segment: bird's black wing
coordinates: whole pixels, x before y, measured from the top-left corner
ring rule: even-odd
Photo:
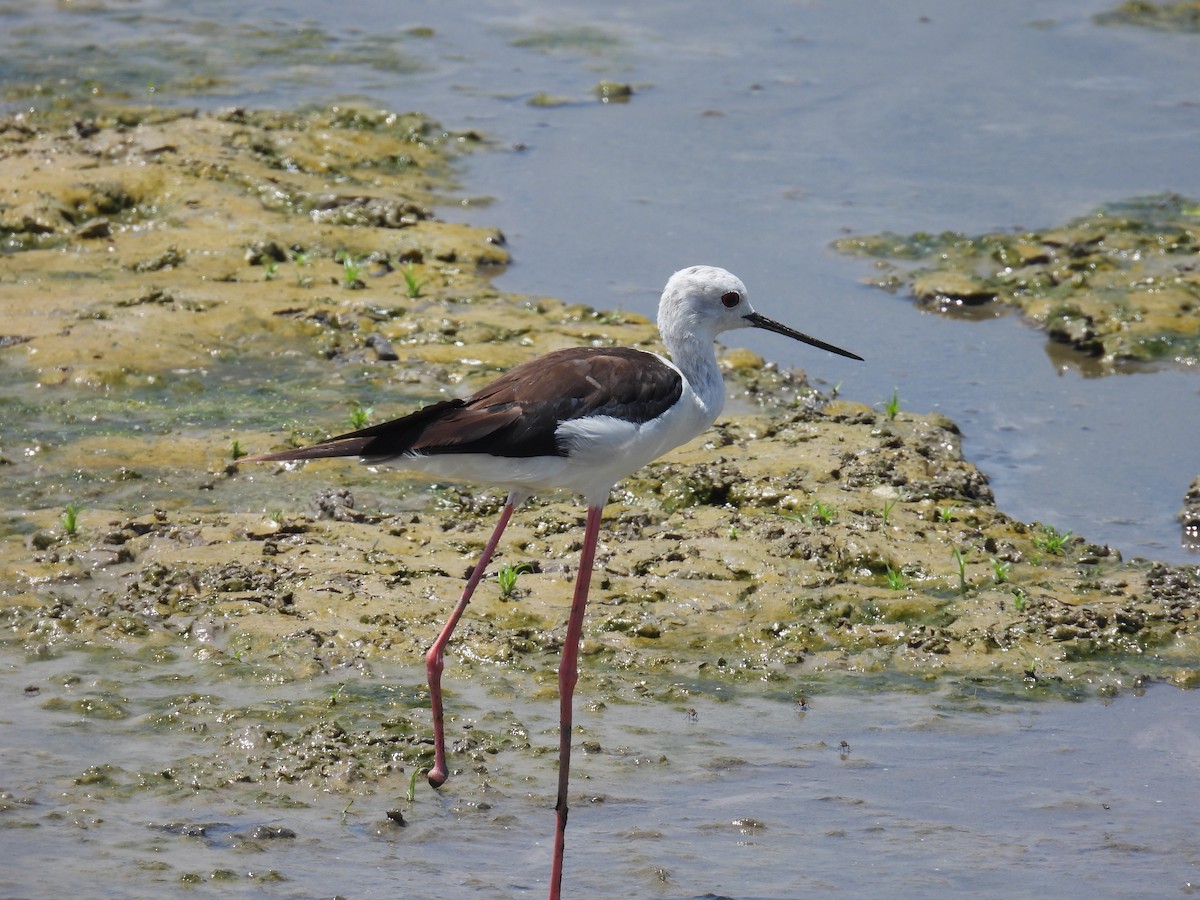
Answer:
[[[679,399],[683,385],[679,372],[651,353],[627,348],[574,348],[556,351],[514,368],[465,400],[440,401],[404,417],[330,439],[308,447],[266,455],[256,460],[294,460],[338,456],[358,456],[383,459],[413,452],[428,454],[479,453],[510,457],[565,455],[555,435],[560,422],[591,416],[613,416],[641,424],[659,416]]]

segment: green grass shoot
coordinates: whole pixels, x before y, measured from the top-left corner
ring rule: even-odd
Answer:
[[[350,422],[352,429],[359,430],[366,428],[373,413],[373,407],[366,407],[357,401],[353,401],[351,409]]]
[[[62,524],[64,532],[68,535],[74,535],[78,532],[79,526],[78,516],[84,505],[72,502],[66,505],[62,519]]]
[[[957,547],[952,547],[953,554],[957,564],[959,580],[959,589],[960,595],[965,596],[970,586],[966,574],[966,557],[970,549],[961,550]]]
[[[512,597],[517,585],[520,575],[526,573],[535,571],[531,563],[520,563],[514,566],[507,564],[501,566],[496,574],[502,598],[508,598]]]
[[[401,271],[403,277],[405,282],[407,295],[410,299],[414,299],[420,296],[424,283],[416,277],[416,273],[413,263],[409,262]]]
[[[1011,563],[994,558],[990,560],[993,570],[993,581],[997,584],[1001,584],[1008,581],[1011,568]]]
[[[781,514],[782,518],[808,525],[828,525],[833,523],[839,514],[835,506],[818,501],[814,501],[806,513],[788,514]]]
[[[367,287],[362,277],[364,273],[362,263],[351,254],[345,251],[339,251],[335,256],[335,261],[341,262],[343,269],[343,287],[349,290],[361,289]]]
[[[304,271],[311,265],[311,257],[308,252],[302,251],[295,251],[292,256],[292,261],[296,264],[297,268],[296,278],[297,286],[305,288],[313,286],[313,277]]]
[[[810,517],[813,522],[828,525],[833,523],[836,519],[838,515],[838,511],[834,506],[818,501],[813,503],[810,509]]]
[[[894,388],[893,395],[885,404],[885,414],[889,420],[894,420],[900,410],[900,399],[898,393],[898,388]]]
[[[424,770],[415,766],[409,779],[408,786],[406,793],[406,800],[411,803],[415,800],[415,795],[417,780],[422,775]]]
[[[1031,537],[1034,545],[1045,552],[1054,555],[1061,555],[1065,552],[1065,548],[1073,535],[1070,531],[1061,533],[1051,526],[1044,526],[1041,534]]]

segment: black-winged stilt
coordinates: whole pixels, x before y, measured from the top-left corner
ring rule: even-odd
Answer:
[[[577,680],[579,646],[603,507],[615,483],[657,457],[699,435],[712,424],[724,405],[724,385],[713,344],[720,332],[747,327],[763,328],[858,361],[863,358],[776,322],[752,310],[744,284],[727,270],[697,265],[675,273],[667,283],[659,304],[658,326],[671,360],[651,352],[626,348],[578,348],[555,351],[515,367],[468,398],[438,402],[402,418],[332,438],[307,447],[263,455],[245,461],[290,461],[355,455],[370,465],[388,465],[424,471],[435,476],[503,486],[509,491],[499,519],[449,618],[426,655],[435,737],[435,765],[428,775],[429,784],[438,787],[447,779],[441,682],[444,651],[516,507],[536,491],[555,489],[582,494],[587,504],[585,534],[558,675],[560,695],[560,740],[555,842],[549,896],[560,897],[566,821],[573,691]]]

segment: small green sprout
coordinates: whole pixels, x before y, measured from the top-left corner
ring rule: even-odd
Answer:
[[[264,262],[264,281],[272,281],[277,277],[279,264],[277,260],[271,259]]]
[[[893,569],[890,565],[886,567],[885,576],[889,588],[896,591],[903,590],[908,586],[908,582],[902,570]]]
[[[831,524],[837,517],[838,513],[836,508],[831,505],[818,501],[812,504],[810,513],[812,521],[826,525]]]
[[[944,523],[949,523],[955,521],[955,514],[958,507],[952,506],[939,508],[937,511],[937,520]]]
[[[305,251],[297,251],[293,253],[292,259],[298,268],[296,275],[297,286],[305,288],[313,285],[313,277],[302,271],[311,265],[311,257],[309,253]]]
[[[1024,609],[1028,602],[1027,594],[1019,588],[1013,588],[1014,600],[1014,608],[1019,611]]]
[[[960,593],[964,598],[969,587],[969,583],[966,576],[966,564],[965,559],[971,548],[961,550],[957,547],[952,548],[958,569]]]
[[[990,560],[993,570],[993,579],[994,583],[998,584],[1007,583],[1011,569],[1011,563],[994,558]]]
[[[345,251],[339,251],[335,256],[335,261],[341,262],[343,269],[343,287],[349,290],[364,289],[366,285],[362,278],[364,271],[362,264],[351,254]]]
[[[520,563],[514,566],[507,564],[501,566],[497,573],[497,577],[502,598],[509,598],[513,596],[520,575],[526,573],[535,571],[531,563]]]
[[[1040,549],[1053,555],[1062,555],[1065,551],[1065,547],[1073,535],[1070,531],[1059,533],[1053,526],[1044,526],[1041,534],[1032,538],[1034,545]]]
[[[373,407],[365,407],[357,401],[354,401],[351,408],[350,423],[354,430],[360,430],[366,427],[373,412]]]
[[[75,535],[78,531],[79,525],[78,516],[84,505],[73,502],[66,505],[62,519],[62,524],[64,531],[67,535]]]
[[[738,540],[739,533],[738,529],[736,525],[730,525],[728,532],[728,540],[732,542]]]
[[[235,438],[232,440],[230,450],[230,458],[235,461],[248,455],[248,452],[241,447],[239,440]]]
[[[890,400],[885,403],[885,413],[890,421],[895,419],[900,409],[900,399],[898,393],[898,388],[894,388],[893,394]]]
[[[413,263],[409,262],[401,271],[403,277],[405,282],[407,295],[410,299],[414,299],[420,296],[424,283],[417,278]]]
[[[889,524],[890,515],[897,502],[897,498],[894,498],[884,503],[882,511],[882,525],[886,528]]]
[[[415,800],[415,795],[417,780],[424,771],[418,767],[414,767],[412,774],[410,776],[406,793],[406,800],[411,803]]]
[[[807,513],[787,514],[781,514],[783,518],[807,525],[826,525],[831,524],[837,518],[838,514],[836,507],[816,500],[811,505]]]
[[[283,525],[284,513],[282,509],[275,509],[270,515],[270,520],[277,526]]]

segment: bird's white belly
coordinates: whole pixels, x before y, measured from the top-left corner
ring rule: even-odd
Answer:
[[[583,495],[589,504],[604,503],[614,483],[675,447],[687,442],[705,430],[714,419],[688,390],[680,401],[661,416],[641,424],[611,416],[594,416],[566,421],[559,425],[556,434],[567,452],[564,456],[507,457],[479,453],[413,454],[382,461],[386,465],[412,469],[450,480],[492,484],[527,494],[547,490],[564,490]],[[379,459],[367,463],[380,464]]]

